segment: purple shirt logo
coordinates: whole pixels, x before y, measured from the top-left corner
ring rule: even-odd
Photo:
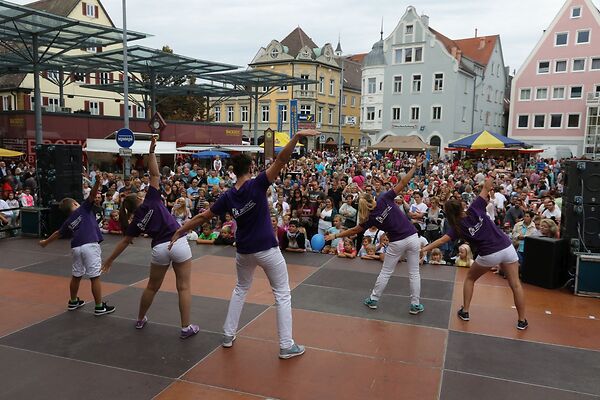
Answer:
[[[150,209],[143,218],[137,225],[140,230],[145,231],[146,227],[150,220],[154,212],[154,210],[152,209]]]

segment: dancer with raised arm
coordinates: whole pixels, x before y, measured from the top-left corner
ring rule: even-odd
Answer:
[[[421,250],[423,254],[446,243],[451,240],[461,238],[475,246],[478,250],[478,255],[468,272],[463,284],[463,306],[459,309],[457,314],[460,319],[466,321],[470,320],[469,312],[475,281],[495,266],[500,265],[502,270],[506,275],[509,285],[512,290],[515,304],[518,314],[517,329],[524,330],[529,326],[525,315],[525,302],[523,290],[519,279],[518,264],[518,256],[510,238],[495,225],[486,214],[486,207],[490,191],[494,183],[494,177],[489,176],[485,181],[479,195],[465,212],[462,202],[454,199],[449,200],[445,203],[444,210],[450,226],[448,233],[432,243],[426,246]]]
[[[410,301],[409,313],[415,315],[424,311],[424,307],[420,302],[420,285],[419,256],[420,244],[416,229],[407,217],[394,202],[395,198],[411,180],[415,172],[423,164],[423,155],[416,158],[415,164],[399,183],[390,190],[380,195],[376,203],[370,194],[363,194],[359,201],[359,225],[351,229],[335,234],[326,235],[326,240],[333,240],[337,238],[350,236],[360,233],[373,226],[385,232],[390,242],[388,246],[381,271],[370,296],[364,300],[364,304],[371,309],[376,309],[379,301],[398,262],[403,258],[407,259],[409,273]]]
[[[110,257],[104,263],[101,270],[105,273],[109,272],[113,262],[132,242],[133,238],[145,233],[152,238],[152,255],[149,280],[141,298],[138,317],[135,327],[142,330],[148,321],[146,313],[150,307],[156,294],[160,288],[168,268],[172,263],[176,278],[176,285],[179,297],[179,307],[181,319],[181,327],[180,338],[185,339],[199,332],[199,326],[190,323],[191,291],[190,287],[191,267],[191,250],[187,241],[185,235],[179,236],[171,247],[169,242],[179,227],[178,223],[164,205],[159,190],[160,175],[156,158],[154,152],[157,140],[155,135],[151,140],[148,161],[148,165],[150,176],[150,186],[143,202],[134,194],[125,197],[120,210],[120,221],[124,235],[123,239],[118,243]]]
[[[280,350],[279,357],[285,359],[302,355],[305,350],[304,346],[296,344],[292,337],[291,297],[286,263],[281,253],[271,225],[269,208],[266,195],[267,189],[278,178],[281,171],[288,162],[293,151],[300,138],[308,136],[315,136],[318,132],[311,130],[301,130],[293,136],[270,167],[252,180],[251,171],[252,160],[248,155],[242,154],[233,158],[232,162],[237,181],[234,187],[222,194],[212,207],[184,224],[173,236],[172,245],[182,235],[217,215],[224,216],[227,211],[232,214],[237,224],[236,239],[236,264],[238,281],[233,291],[224,327],[222,346],[227,348],[232,347],[235,340],[240,317],[247,293],[251,286],[254,272],[257,265],[263,268],[270,282],[275,297]]]

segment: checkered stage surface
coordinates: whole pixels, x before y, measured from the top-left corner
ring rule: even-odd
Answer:
[[[202,328],[199,334],[185,341],[179,339],[179,318],[174,273],[170,270],[148,315],[150,322],[142,331],[133,329],[139,300],[147,277],[150,254],[149,239],[139,239],[124,253],[103,280],[104,296],[118,310],[109,316],[93,317],[91,304],[74,312],[66,312],[70,268],[69,241],[61,240],[42,250],[34,239],[9,239],[0,241],[0,399],[267,399],[504,399],[600,399],[600,300],[526,285],[529,329],[522,332],[515,329],[516,317],[511,293],[504,279],[489,273],[477,283],[469,323],[458,320],[454,314],[460,305],[465,269],[426,265],[422,267],[422,301],[426,312],[415,317],[408,314],[408,282],[406,266],[399,265],[375,311],[361,304],[370,291],[380,269],[380,262],[342,259],[318,254],[287,254],[294,316],[294,339],[308,348],[304,356],[288,360],[279,360],[273,297],[265,274],[258,268],[242,317],[237,341],[232,349],[220,348],[221,331],[231,291],[236,283],[233,248],[193,245],[192,291],[193,295],[192,321]],[[108,236],[102,246],[105,257],[109,254],[118,238]],[[92,299],[88,282],[82,282],[80,297],[88,302]]]

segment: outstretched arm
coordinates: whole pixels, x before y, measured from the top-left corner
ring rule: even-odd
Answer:
[[[156,157],[155,152],[156,144],[157,140],[157,136],[153,136],[151,140],[148,160],[148,164],[150,179],[150,186],[151,186],[158,190],[160,188],[159,183],[160,185],[160,174]]]
[[[39,245],[43,247],[45,247],[49,244],[58,239],[61,237],[60,232],[61,231],[57,230],[51,236],[44,240],[39,241]]]
[[[450,241],[451,239],[452,238],[448,235],[446,234],[442,236],[442,237],[422,248],[421,249],[421,255],[425,254],[431,250],[440,246]]]
[[[337,238],[341,238],[351,236],[360,233],[364,231],[364,228],[361,227],[361,225],[358,225],[353,228],[339,232],[335,234],[329,234],[325,236],[325,241],[329,241],[333,240]]]
[[[189,220],[176,231],[173,236],[169,245],[169,250],[175,242],[184,234],[210,220],[216,215],[209,209],[200,214],[198,214]]]
[[[124,236],[120,242],[118,242],[112,253],[109,258],[105,260],[102,266],[101,271],[103,273],[107,273],[110,271],[112,264],[117,257],[132,243],[133,237],[129,236]]]
[[[422,163],[423,163],[424,157],[423,155],[419,155],[416,160],[415,164],[409,171],[398,183],[393,189],[397,196],[401,192],[405,186],[407,186],[416,171],[416,169],[421,167]]]
[[[290,140],[282,150],[277,157],[272,165],[266,170],[266,174],[267,178],[270,183],[276,180],[284,166],[287,164],[295,147],[300,139],[300,138],[304,137],[315,136],[318,132],[315,130],[307,129],[298,131]]]
[[[86,200],[90,202],[94,202],[100,186],[101,182],[100,177],[97,177],[94,185],[87,199]]]

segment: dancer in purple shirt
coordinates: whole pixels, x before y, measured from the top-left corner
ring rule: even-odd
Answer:
[[[173,236],[171,243],[176,243],[177,239],[192,229],[211,219],[216,215],[223,217],[229,211],[237,223],[236,239],[237,255],[236,254],[237,284],[233,291],[224,327],[222,346],[227,348],[232,347],[235,340],[240,317],[247,293],[251,286],[254,271],[257,265],[261,266],[269,279],[275,298],[277,309],[277,320],[280,345],[279,358],[286,359],[301,355],[305,352],[304,346],[295,344],[292,335],[291,295],[286,263],[281,253],[272,227],[266,192],[269,187],[279,176],[283,167],[287,164],[296,145],[301,137],[317,135],[318,131],[310,130],[301,130],[293,136],[270,167],[252,180],[251,171],[252,159],[244,154],[237,156],[233,159],[233,167],[237,180],[235,186],[222,194],[212,207],[184,224]]]
[[[519,279],[518,264],[518,256],[515,249],[507,235],[502,232],[490,219],[486,213],[486,207],[490,191],[494,183],[493,177],[488,177],[485,182],[478,198],[474,200],[470,207],[465,212],[462,202],[452,199],[445,202],[444,211],[450,226],[448,233],[432,243],[426,246],[420,251],[424,254],[451,240],[456,240],[460,238],[476,246],[479,254],[475,261],[470,268],[463,284],[463,305],[457,313],[458,317],[465,321],[469,320],[469,310],[475,281],[495,266],[500,265],[507,278],[509,285],[512,290],[515,304],[518,314],[517,329],[524,330],[529,326],[525,315],[525,302],[523,290]]]
[[[140,330],[145,326],[148,320],[146,313],[150,307],[156,294],[160,288],[168,268],[172,263],[176,278],[176,285],[179,297],[179,306],[181,318],[181,329],[180,338],[185,339],[199,332],[198,325],[190,324],[191,290],[190,286],[191,274],[191,250],[185,237],[179,236],[172,247],[169,242],[177,230],[179,225],[163,203],[159,190],[160,175],[156,158],[154,152],[156,145],[156,135],[151,140],[148,161],[150,177],[150,186],[143,201],[134,194],[127,196],[123,201],[120,211],[120,222],[125,236],[116,246],[110,257],[104,263],[101,270],[105,273],[109,271],[114,260],[127,248],[134,238],[144,233],[152,238],[152,256],[149,280],[140,302],[138,318],[135,327]]]
[[[376,309],[380,298],[399,260],[406,257],[409,271],[410,301],[409,313],[415,315],[424,311],[424,307],[420,302],[420,283],[419,256],[420,244],[416,229],[407,217],[395,203],[394,199],[411,180],[415,172],[423,164],[423,156],[419,156],[411,169],[394,188],[380,195],[376,203],[370,194],[363,194],[359,201],[359,225],[351,229],[334,234],[327,235],[324,240],[333,240],[337,238],[350,236],[360,233],[373,226],[385,232],[390,242],[388,246],[381,271],[370,296],[364,300],[364,304],[371,309]]]

